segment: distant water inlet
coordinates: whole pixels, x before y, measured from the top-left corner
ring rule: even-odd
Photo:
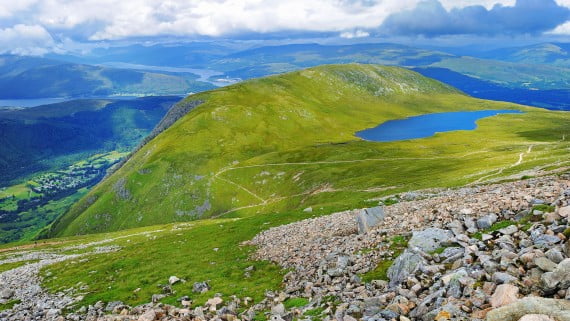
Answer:
[[[501,114],[519,114],[524,112],[516,110],[483,110],[481,111],[457,112],[449,112],[428,114],[401,119],[387,121],[373,128],[367,129],[356,133],[357,136],[365,140],[381,142],[388,142],[423,138],[432,136],[439,132],[446,132],[460,130],[474,130],[477,126],[476,121],[483,118],[494,116]]]

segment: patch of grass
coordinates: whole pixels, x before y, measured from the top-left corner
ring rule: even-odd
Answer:
[[[393,250],[399,250],[400,252],[407,247],[409,239],[410,238],[400,235],[399,235],[392,237],[392,238],[390,242],[390,249]]]
[[[312,309],[308,310],[303,313],[304,316],[318,317],[319,316],[323,313],[325,309],[321,307],[319,307]]]
[[[0,273],[11,270],[30,263],[34,263],[38,261],[37,260],[34,260],[30,261],[24,261],[9,263],[0,264]]]
[[[532,210],[534,211],[535,210],[540,211],[544,213],[550,213],[555,211],[555,208],[556,207],[545,204],[541,204],[533,206]]]
[[[381,280],[388,281],[387,271],[393,263],[393,259],[382,261],[372,270],[361,275],[362,280],[365,282],[370,282],[374,280]],[[398,235],[391,238],[388,249],[394,252],[393,257],[394,259],[398,256],[407,248],[409,237]]]
[[[119,252],[89,256],[87,262],[68,261],[48,266],[42,270],[43,285],[53,293],[75,286],[81,282],[89,287],[84,299],[79,305],[92,304],[100,300],[106,302],[117,300],[133,305],[149,302],[153,294],[161,293],[158,284],[166,284],[170,276],[174,275],[188,282],[174,284],[173,289],[178,293],[163,300],[164,303],[175,304],[178,297],[188,295],[197,304],[202,304],[216,293],[221,293],[227,298],[232,294],[240,297],[251,296],[257,303],[263,298],[266,290],[280,288],[285,271],[274,264],[264,261],[250,261],[253,247],[240,245],[265,229],[299,220],[307,217],[307,213],[299,212],[287,212],[237,219],[229,219],[205,220],[191,223],[191,227],[176,228],[172,225],[151,227],[102,235],[89,236],[90,240],[122,236],[124,237],[111,243],[123,247]],[[213,289],[203,294],[192,293],[193,282],[207,281]],[[245,277],[245,269],[252,265],[256,268],[250,272],[250,277]],[[337,208],[324,208],[324,213],[335,212]],[[126,237],[130,233],[139,235]],[[142,289],[135,293],[136,288]]]
[[[361,277],[364,282],[370,282],[374,280],[381,280],[388,281],[387,271],[393,263],[393,260],[384,260],[379,263],[374,269],[362,275]]]
[[[306,306],[309,302],[309,300],[305,298],[288,298],[284,303],[285,308],[288,309],[301,307]]]
[[[510,220],[503,220],[505,221],[500,221],[493,224],[490,228],[489,228],[475,233],[471,236],[479,240],[482,240],[482,235],[484,234],[488,234],[494,232],[512,225],[517,225],[517,222]]]
[[[438,248],[435,250],[428,253],[432,255],[437,254],[442,254],[445,250],[448,247],[441,247],[439,248]]]
[[[390,199],[385,199],[387,200],[382,201],[383,205],[388,206],[393,205],[399,203],[399,200],[396,198],[388,198]]]
[[[17,299],[13,299],[15,300],[11,300],[6,303],[2,304],[0,304],[0,311],[8,310],[11,309],[17,304],[21,303],[21,300]]]

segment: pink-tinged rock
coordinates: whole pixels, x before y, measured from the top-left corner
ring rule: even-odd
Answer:
[[[514,286],[510,284],[500,284],[496,289],[490,300],[490,302],[493,308],[497,308],[515,302],[518,298],[518,294],[519,290],[518,287]]]
[[[566,217],[566,218],[570,217],[570,206],[565,206],[567,207],[562,207],[558,209],[558,215],[563,216],[561,217]]]

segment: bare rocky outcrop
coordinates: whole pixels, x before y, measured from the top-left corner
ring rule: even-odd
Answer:
[[[122,320],[248,321],[264,318],[276,321],[298,319],[317,319],[325,321],[488,320],[524,320],[568,321],[570,246],[567,238],[570,225],[566,209],[570,204],[570,175],[562,175],[484,186],[447,190],[416,192],[409,200],[383,208],[383,214],[363,233],[359,233],[358,217],[364,210],[347,211],[272,228],[259,234],[247,244],[258,246],[253,258],[272,261],[291,271],[284,276],[284,288],[279,292],[266,291],[266,298],[259,302],[252,302],[251,298],[232,297],[229,301],[216,294],[202,306],[190,308],[191,300],[187,295],[178,299],[182,307],[160,304],[160,300],[171,293],[154,295],[150,303],[132,308],[119,302],[99,303],[64,316],[58,310],[63,304],[55,304],[34,320],[72,320],[107,321]],[[284,303],[293,298],[307,298],[307,305],[288,309]],[[206,283],[195,283],[194,293],[205,293],[210,290]],[[22,310],[18,305],[10,313]]]

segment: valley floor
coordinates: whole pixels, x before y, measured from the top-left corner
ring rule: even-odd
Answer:
[[[56,240],[50,243],[0,250],[0,320],[265,320],[299,319],[352,321],[356,319],[377,320],[516,320],[529,313],[545,314],[559,321],[569,320],[570,276],[570,173],[509,182],[452,189],[426,190],[401,194],[398,203],[385,207],[383,217],[367,233],[359,233],[357,221],[365,212],[357,209],[315,218],[309,209],[302,214],[207,221]],[[156,256],[168,259],[155,265],[143,259],[158,260]],[[289,272],[284,274],[269,260]],[[239,229],[250,227],[246,234]],[[212,241],[207,235],[213,236],[219,243]],[[180,251],[185,261],[176,256]]]

